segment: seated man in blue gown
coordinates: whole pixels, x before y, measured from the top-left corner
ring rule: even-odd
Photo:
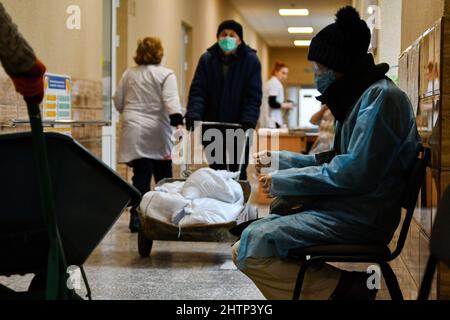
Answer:
[[[234,245],[232,253],[236,264],[256,285],[267,299],[291,299],[300,263],[287,260],[289,251],[296,248],[328,244],[389,244],[401,219],[401,197],[407,187],[406,182],[421,146],[412,106],[408,98],[386,75],[389,69],[387,64],[375,65],[373,56],[368,53],[371,38],[370,30],[353,7],[345,7],[338,12],[336,22],[323,29],[313,40],[310,47],[309,58],[314,68],[316,85],[322,96],[317,98],[329,107],[337,121],[334,151],[316,156],[309,156],[287,152],[269,152],[258,155],[268,157],[276,170],[270,173],[263,173],[260,178],[266,193],[288,203],[291,209],[285,211],[283,206],[274,205],[269,216],[252,224],[242,232],[241,240]],[[326,264],[312,269],[307,273],[301,299],[374,299],[377,293],[367,287],[368,273],[349,273]],[[256,169],[260,170],[263,165],[259,162]]]

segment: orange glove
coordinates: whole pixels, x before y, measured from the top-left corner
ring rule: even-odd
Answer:
[[[44,95],[44,84],[43,77],[46,71],[45,65],[37,58],[35,65],[29,70],[25,72],[10,76],[15,86],[17,92],[21,94],[28,103],[39,104],[42,102]]]

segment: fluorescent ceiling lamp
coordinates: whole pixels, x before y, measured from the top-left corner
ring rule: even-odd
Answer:
[[[297,40],[294,42],[295,46],[302,47],[310,46],[311,42],[311,40]]]
[[[311,27],[290,27],[289,29],[288,27],[288,32],[292,34],[310,34],[314,33],[314,29]]]
[[[280,8],[279,13],[281,16],[308,16],[309,14],[309,10],[307,9],[281,9]]]

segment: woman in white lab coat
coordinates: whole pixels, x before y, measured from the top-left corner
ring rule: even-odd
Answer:
[[[288,66],[284,63],[280,61],[276,61],[273,70],[271,79],[266,84],[263,105],[262,124],[261,122],[262,127],[273,129],[284,127],[283,112],[285,110],[291,110],[294,105],[290,102],[285,102],[285,90],[283,82],[287,80],[289,72]]]
[[[173,145],[172,138],[175,128],[181,131],[183,123],[180,100],[177,85],[177,80],[173,71],[160,65],[163,55],[163,49],[160,39],[148,37],[138,42],[135,60],[137,66],[130,68],[125,72],[114,97],[115,108],[123,115],[121,133],[119,163],[125,163],[133,168],[133,184],[143,195],[150,190],[152,176],[158,182],[163,179],[172,177],[172,163],[171,156]],[[136,208],[131,209],[130,231],[135,232],[139,230],[139,220]]]

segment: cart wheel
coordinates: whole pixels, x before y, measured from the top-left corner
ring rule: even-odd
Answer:
[[[143,229],[141,228],[140,227],[138,234],[138,249],[139,253],[142,258],[146,258],[149,257],[152,249],[153,244],[153,240],[149,240],[146,236]]]

